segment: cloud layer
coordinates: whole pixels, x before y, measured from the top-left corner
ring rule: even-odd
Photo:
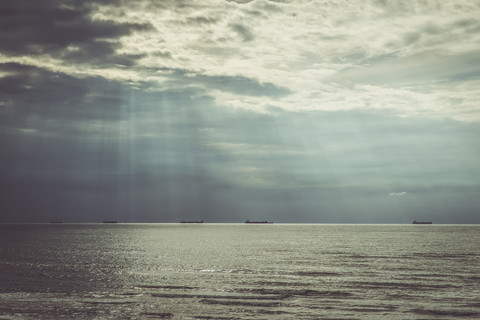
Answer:
[[[162,87],[172,85],[171,76],[175,77],[175,86],[192,86],[192,79],[178,79],[178,70],[191,77],[222,105],[245,108],[262,112],[271,105],[288,110],[318,110],[389,109],[403,115],[416,115],[424,113],[466,121],[478,121],[478,89],[479,23],[476,17],[480,9],[476,1],[461,1],[442,3],[435,1],[355,1],[339,3],[328,1],[171,1],[153,2],[148,0],[91,2],[58,0],[31,4],[28,0],[2,5],[1,45],[2,60],[38,66],[71,74],[95,75],[123,81],[141,81],[147,79]],[[266,97],[245,97],[241,90],[248,90],[249,83],[260,83],[260,89],[281,88],[290,95]],[[200,83],[205,78],[211,79],[209,83]],[[245,79],[245,83],[238,83],[238,79]]]
[[[478,222],[480,177],[478,137],[480,133],[480,39],[479,4],[475,1],[440,2],[436,1],[187,1],[112,0],[98,1],[53,0],[36,2],[19,0],[0,4],[0,190],[2,197],[0,221],[100,221],[107,218],[128,221],[175,221],[200,218],[212,221],[240,221],[259,218],[287,222],[404,222],[423,219],[438,222]]]

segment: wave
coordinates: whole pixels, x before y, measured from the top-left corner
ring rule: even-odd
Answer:
[[[480,316],[480,312],[473,311],[457,310],[445,310],[423,309],[414,309],[410,312],[417,314],[423,315],[442,316],[463,317],[474,317],[476,318]]]

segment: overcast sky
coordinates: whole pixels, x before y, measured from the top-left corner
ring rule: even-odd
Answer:
[[[350,223],[409,223],[413,220],[428,220],[437,223],[480,223],[480,2],[476,0],[437,1],[239,0],[102,0],[17,0],[0,2],[0,222],[98,222],[108,218],[122,222],[177,222],[183,219],[203,219],[209,222],[238,222],[261,219],[279,222]]]

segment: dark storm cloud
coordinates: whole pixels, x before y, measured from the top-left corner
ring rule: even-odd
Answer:
[[[453,22],[452,26],[451,27],[456,29],[457,27],[459,28],[468,34],[477,34],[480,30],[480,21],[478,21],[478,19],[465,18],[467,19],[459,19]]]
[[[240,24],[231,24],[230,26],[232,29],[234,31],[242,37],[243,41],[247,42],[250,41],[254,40],[255,37],[251,30],[245,26]]]
[[[117,119],[119,115],[119,106],[122,102],[121,85],[116,82],[97,77],[76,78],[62,73],[58,73],[35,67],[13,63],[0,64],[0,71],[5,72],[5,76],[0,78],[0,90],[2,94],[3,105],[0,109],[0,124],[12,126],[20,122],[35,118],[40,119],[58,120],[64,122],[80,119]]]
[[[205,88],[226,91],[242,95],[261,96],[284,96],[292,93],[289,89],[278,86],[272,83],[262,83],[255,79],[242,76],[207,75],[187,70],[163,68],[159,71],[168,72],[169,79],[166,83],[179,85],[180,87],[189,85],[204,86]]]
[[[474,162],[480,151],[476,145],[478,126],[469,127],[457,122],[406,119],[402,120],[392,116],[358,112],[323,112],[293,113],[280,111],[267,115],[255,115],[244,112],[223,114],[224,127],[209,123],[204,124],[213,127],[211,142],[224,142],[219,144],[211,143],[210,154],[223,161],[215,161],[218,174],[231,182],[232,187],[223,193],[233,203],[248,198],[240,206],[247,212],[261,212],[276,221],[283,218],[286,223],[293,212],[297,212],[296,221],[339,222],[410,222],[418,211],[427,212],[438,222],[447,222],[450,216],[455,214],[455,201],[462,201],[461,220],[470,222],[475,221],[474,213],[478,206],[471,196],[479,191],[478,180],[478,166]],[[389,196],[392,192],[402,193],[403,189],[408,191],[402,199],[396,199]],[[234,166],[246,169],[235,172]],[[234,121],[240,117],[242,122]]]
[[[233,2],[241,4],[249,3],[255,0],[225,0],[228,2]]]
[[[114,41],[120,37],[128,35],[135,31],[149,30],[153,28],[150,24],[122,23],[111,21],[93,20],[91,16],[94,9],[93,2],[60,0],[40,1],[19,0],[0,3],[0,52],[11,56],[28,55],[49,55],[74,62],[101,64],[109,63],[125,65],[133,65],[137,56],[117,56],[116,51],[118,44]]]
[[[438,42],[437,36],[442,36],[445,32],[445,27],[440,26],[432,22],[428,22],[419,26],[413,31],[411,31],[403,35],[404,45],[407,46],[426,40],[430,42]],[[452,26],[448,26],[448,28],[454,28],[459,26],[454,23]],[[446,40],[440,37],[440,41],[444,41]]]
[[[53,146],[44,151],[36,149],[36,155],[40,158],[34,163],[43,164],[34,171],[23,170],[22,174],[11,172],[1,174],[0,192],[3,200],[0,206],[4,214],[2,221],[30,221],[44,222],[55,218],[70,222],[87,221],[97,222],[106,217],[114,217],[124,222],[159,221],[177,221],[182,217],[210,214],[208,209],[219,206],[211,196],[216,190],[225,189],[213,176],[187,166],[175,168],[171,165],[160,165],[152,171],[146,172],[143,166],[139,172],[126,170],[114,160],[129,158],[128,154],[117,153],[115,149],[107,150],[103,148],[84,148],[80,150],[74,146],[53,141],[43,141],[43,145]],[[89,165],[84,162],[88,157],[94,157]],[[53,145],[63,149],[56,153]],[[94,156],[95,152],[99,152],[103,155]],[[45,162],[55,160],[54,163]],[[29,162],[23,160],[24,165]],[[53,165],[57,165],[56,171]],[[71,156],[66,155],[70,152]]]
[[[469,196],[478,192],[478,127],[451,121],[399,119],[390,115],[356,112],[313,112],[298,113],[272,108],[267,115],[215,105],[214,100],[199,89],[155,91],[128,90],[128,98],[108,103],[94,100],[95,104],[115,107],[122,117],[103,122],[104,128],[99,130],[86,130],[81,134],[66,134],[78,128],[89,128],[88,118],[71,118],[68,127],[54,130],[55,134],[41,134],[48,125],[62,126],[61,117],[54,121],[49,113],[37,113],[29,123],[44,123],[44,127],[17,127],[18,131],[0,130],[2,162],[0,166],[0,190],[6,198],[0,204],[3,221],[100,221],[105,218],[127,221],[175,222],[184,219],[202,218],[212,222],[236,222],[258,217],[279,222],[408,222],[414,220],[418,210],[432,214],[435,222],[448,222],[456,207],[463,222],[471,222],[478,207]],[[74,102],[66,103],[70,108],[103,90],[87,86]],[[10,94],[25,94],[20,84],[7,89]],[[86,85],[77,78],[74,83],[78,86]],[[406,191],[403,197],[391,197],[392,193],[401,194]],[[454,201],[462,201],[461,207],[452,205]],[[46,72],[32,68],[31,73]],[[53,97],[50,102],[67,98]],[[20,83],[35,83],[27,79]],[[88,109],[95,110],[93,103]]]
[[[261,83],[254,79],[241,76],[217,76],[199,75],[194,77],[198,82],[206,84],[208,87],[244,95],[261,96],[282,96],[291,93],[288,89],[277,86],[271,83]]]
[[[170,51],[162,50],[163,51],[158,51],[152,54],[154,56],[160,57],[166,59],[172,59],[173,57],[172,53]]]
[[[190,25],[195,25],[214,24],[216,23],[220,20],[217,18],[211,17],[197,16],[195,17],[189,17],[186,19],[186,23]]]
[[[106,213],[124,221],[177,221],[179,217],[204,211],[211,206],[219,206],[211,196],[215,189],[225,188],[221,180],[203,166],[208,157],[201,145],[201,138],[196,130],[201,117],[192,106],[188,91],[183,93],[177,92],[163,92],[152,95],[136,93],[135,104],[119,107],[126,111],[127,122],[102,123],[102,126],[112,126],[97,131],[87,130],[89,123],[78,119],[54,119],[47,113],[37,114],[38,122],[49,125],[27,130],[19,126],[17,131],[0,129],[1,150],[0,183],[2,221],[47,221],[53,219],[69,221],[101,221]],[[140,102],[136,101],[139,96],[146,98]],[[66,128],[61,128],[65,121],[69,122]],[[202,106],[197,100],[195,107]]]
[[[383,56],[369,61],[369,65],[345,69],[330,77],[329,80],[342,83],[349,83],[388,84],[394,86],[409,83],[427,83],[431,81],[435,81],[441,83],[478,79],[480,76],[480,52],[477,50],[455,55],[450,55],[445,52],[426,52],[405,58],[396,57],[392,55]]]

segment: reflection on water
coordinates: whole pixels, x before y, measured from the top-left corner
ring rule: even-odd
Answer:
[[[351,319],[425,319],[480,318],[480,226],[390,225],[339,225],[149,224],[56,224],[48,225],[0,225],[0,319],[167,319]]]

